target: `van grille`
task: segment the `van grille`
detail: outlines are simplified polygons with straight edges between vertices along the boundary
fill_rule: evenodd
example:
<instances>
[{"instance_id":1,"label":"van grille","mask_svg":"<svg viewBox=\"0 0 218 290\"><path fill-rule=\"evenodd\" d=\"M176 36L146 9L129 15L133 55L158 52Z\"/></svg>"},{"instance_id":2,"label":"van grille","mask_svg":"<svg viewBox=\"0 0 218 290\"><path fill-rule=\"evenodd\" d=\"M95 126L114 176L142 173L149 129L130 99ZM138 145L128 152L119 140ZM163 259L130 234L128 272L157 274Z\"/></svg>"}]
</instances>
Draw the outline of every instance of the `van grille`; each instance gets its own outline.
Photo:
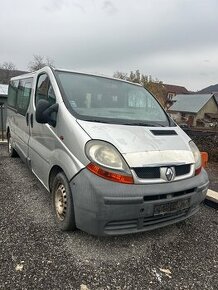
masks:
<instances>
[{"instance_id":1,"label":"van grille","mask_svg":"<svg viewBox=\"0 0 218 290\"><path fill-rule=\"evenodd\" d=\"M133 169L138 177L138 178L145 179L159 179L160 177L160 168L162 167L135 167ZM175 168L175 172L176 176L181 176L189 173L191 168L190 164L186 164L188 165L180 165L173 167Z\"/></svg>"},{"instance_id":2,"label":"van grille","mask_svg":"<svg viewBox=\"0 0 218 290\"><path fill-rule=\"evenodd\" d=\"M139 178L146 179L156 178L160 178L160 167L136 167L138 168L133 168L136 174Z\"/></svg>"},{"instance_id":3,"label":"van grille","mask_svg":"<svg viewBox=\"0 0 218 290\"><path fill-rule=\"evenodd\" d=\"M115 221L109 222L105 227L105 229L106 231L123 230L136 229L138 224L138 223L137 219L133 219L131 220L119 221Z\"/></svg>"},{"instance_id":4,"label":"van grille","mask_svg":"<svg viewBox=\"0 0 218 290\"><path fill-rule=\"evenodd\" d=\"M144 199L144 202L148 202L152 201L168 199L170 195L170 198L175 198L195 193L196 189L197 188L192 188L190 189L181 191L173 192L166 194L147 195L145 195L143 199Z\"/></svg>"},{"instance_id":5,"label":"van grille","mask_svg":"<svg viewBox=\"0 0 218 290\"><path fill-rule=\"evenodd\" d=\"M144 218L143 223L143 227L150 226L148 225L161 224L162 222L171 221L169 220L174 220L176 218L180 218L186 215L188 211L187 209L181 211L180 212L175 215L176 214L171 214L163 216L160 217L160 216Z\"/></svg>"},{"instance_id":6,"label":"van grille","mask_svg":"<svg viewBox=\"0 0 218 290\"><path fill-rule=\"evenodd\" d=\"M177 176L179 176L187 174L190 172L190 165L188 164L189 165L185 165L175 166L176 177Z\"/></svg>"},{"instance_id":7,"label":"van grille","mask_svg":"<svg viewBox=\"0 0 218 290\"><path fill-rule=\"evenodd\" d=\"M178 219L186 216L188 212L188 208L179 212L162 216L163 215L157 216L153 216L136 219L117 221L112 221L106 224L105 229L104 227L105 232L125 231L136 231L153 225L157 225L165 222L169 222L169 221Z\"/></svg>"}]
</instances>

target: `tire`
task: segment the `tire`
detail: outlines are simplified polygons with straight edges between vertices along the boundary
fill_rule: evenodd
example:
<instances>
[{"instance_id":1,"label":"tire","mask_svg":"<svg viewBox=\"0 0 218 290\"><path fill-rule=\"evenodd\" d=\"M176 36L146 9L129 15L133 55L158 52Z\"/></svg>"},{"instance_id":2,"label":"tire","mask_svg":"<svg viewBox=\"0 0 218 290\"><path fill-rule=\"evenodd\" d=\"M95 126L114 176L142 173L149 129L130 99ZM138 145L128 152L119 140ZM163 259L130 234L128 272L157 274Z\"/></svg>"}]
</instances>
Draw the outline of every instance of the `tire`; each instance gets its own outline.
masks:
<instances>
[{"instance_id":1,"label":"tire","mask_svg":"<svg viewBox=\"0 0 218 290\"><path fill-rule=\"evenodd\" d=\"M59 172L55 177L53 182L51 191L52 195L52 201L53 209L55 220L59 228L63 231L71 231L76 229L75 217L74 210L73 198L68 180L64 173L63 172Z\"/></svg>"},{"instance_id":2,"label":"tire","mask_svg":"<svg viewBox=\"0 0 218 290\"><path fill-rule=\"evenodd\" d=\"M10 132L8 135L8 153L9 157L13 157L12 158L19 156L18 155L16 151L12 146L12 142Z\"/></svg>"}]
</instances>

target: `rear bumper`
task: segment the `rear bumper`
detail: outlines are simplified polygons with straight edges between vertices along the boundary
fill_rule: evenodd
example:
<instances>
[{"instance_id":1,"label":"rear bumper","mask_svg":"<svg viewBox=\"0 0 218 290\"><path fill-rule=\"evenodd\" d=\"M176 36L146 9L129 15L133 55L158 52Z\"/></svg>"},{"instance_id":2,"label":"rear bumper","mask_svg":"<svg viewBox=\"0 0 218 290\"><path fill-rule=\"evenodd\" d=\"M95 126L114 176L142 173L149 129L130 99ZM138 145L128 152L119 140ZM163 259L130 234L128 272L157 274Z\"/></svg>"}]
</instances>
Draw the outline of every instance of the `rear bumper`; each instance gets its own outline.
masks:
<instances>
[{"instance_id":1,"label":"rear bumper","mask_svg":"<svg viewBox=\"0 0 218 290\"><path fill-rule=\"evenodd\" d=\"M208 178L207 174L204 170L197 176L184 180L170 183L138 185L138 184L129 185L112 182L99 177L90 172L86 168L71 180L70 184L74 201L76 224L78 228L88 233L101 236L106 235L115 235L132 233L145 231L165 226L185 219L197 212L202 202L205 198L208 187ZM154 214L154 209L161 204L167 205L168 203L189 199L189 207L181 210L172 212L169 214Z\"/></svg>"}]
</instances>

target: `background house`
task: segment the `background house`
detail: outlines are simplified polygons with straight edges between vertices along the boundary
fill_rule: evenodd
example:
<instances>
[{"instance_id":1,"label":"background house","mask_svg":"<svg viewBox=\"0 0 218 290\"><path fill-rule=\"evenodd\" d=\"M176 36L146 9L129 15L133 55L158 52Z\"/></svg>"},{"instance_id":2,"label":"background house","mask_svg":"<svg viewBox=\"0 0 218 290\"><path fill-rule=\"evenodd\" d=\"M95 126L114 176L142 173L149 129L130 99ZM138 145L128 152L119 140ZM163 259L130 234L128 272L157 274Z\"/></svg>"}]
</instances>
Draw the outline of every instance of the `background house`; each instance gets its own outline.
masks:
<instances>
[{"instance_id":1,"label":"background house","mask_svg":"<svg viewBox=\"0 0 218 290\"><path fill-rule=\"evenodd\" d=\"M215 98L214 94L195 94L187 95L181 94L173 97L173 104L168 110L173 119L179 124L181 123L185 123L190 126L194 126L198 125L199 126L208 127L214 124L214 126L218 124L218 118L216 120L216 116L218 117L218 104Z\"/></svg>"},{"instance_id":2,"label":"background house","mask_svg":"<svg viewBox=\"0 0 218 290\"><path fill-rule=\"evenodd\" d=\"M8 85L2 84L0 84L0 102L6 98L7 98L8 90Z\"/></svg>"},{"instance_id":3,"label":"background house","mask_svg":"<svg viewBox=\"0 0 218 290\"><path fill-rule=\"evenodd\" d=\"M164 89L166 93L165 97L166 99L165 107L168 108L173 105L173 99L176 95L181 94L188 94L190 93L185 87L176 85L164 84L163 85Z\"/></svg>"},{"instance_id":4,"label":"background house","mask_svg":"<svg viewBox=\"0 0 218 290\"><path fill-rule=\"evenodd\" d=\"M8 85L11 78L26 73L26 71L22 71L13 69L6 69L0 68L0 137L2 135L2 131L5 131L6 119L6 108L8 89Z\"/></svg>"},{"instance_id":5,"label":"background house","mask_svg":"<svg viewBox=\"0 0 218 290\"><path fill-rule=\"evenodd\" d=\"M8 89L8 85L2 84L0 84L0 135L2 138L2 132L5 131L6 121L6 109L7 99Z\"/></svg>"},{"instance_id":6,"label":"background house","mask_svg":"<svg viewBox=\"0 0 218 290\"><path fill-rule=\"evenodd\" d=\"M218 92L214 93L213 94L217 103L218 105Z\"/></svg>"}]
</instances>

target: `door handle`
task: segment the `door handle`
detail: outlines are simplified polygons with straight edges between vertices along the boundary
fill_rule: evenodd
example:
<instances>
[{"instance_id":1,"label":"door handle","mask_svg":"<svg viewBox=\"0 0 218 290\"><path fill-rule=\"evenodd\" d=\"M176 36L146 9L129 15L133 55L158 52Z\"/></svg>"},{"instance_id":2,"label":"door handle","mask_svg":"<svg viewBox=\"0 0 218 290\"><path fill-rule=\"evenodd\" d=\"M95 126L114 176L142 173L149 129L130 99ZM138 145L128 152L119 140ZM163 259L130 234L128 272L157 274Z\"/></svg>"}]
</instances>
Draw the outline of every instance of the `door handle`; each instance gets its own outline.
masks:
<instances>
[{"instance_id":1,"label":"door handle","mask_svg":"<svg viewBox=\"0 0 218 290\"><path fill-rule=\"evenodd\" d=\"M30 123L32 129L33 127L33 112L30 116Z\"/></svg>"},{"instance_id":2,"label":"door handle","mask_svg":"<svg viewBox=\"0 0 218 290\"><path fill-rule=\"evenodd\" d=\"M26 123L28 127L29 125L29 113L26 113Z\"/></svg>"}]
</instances>

